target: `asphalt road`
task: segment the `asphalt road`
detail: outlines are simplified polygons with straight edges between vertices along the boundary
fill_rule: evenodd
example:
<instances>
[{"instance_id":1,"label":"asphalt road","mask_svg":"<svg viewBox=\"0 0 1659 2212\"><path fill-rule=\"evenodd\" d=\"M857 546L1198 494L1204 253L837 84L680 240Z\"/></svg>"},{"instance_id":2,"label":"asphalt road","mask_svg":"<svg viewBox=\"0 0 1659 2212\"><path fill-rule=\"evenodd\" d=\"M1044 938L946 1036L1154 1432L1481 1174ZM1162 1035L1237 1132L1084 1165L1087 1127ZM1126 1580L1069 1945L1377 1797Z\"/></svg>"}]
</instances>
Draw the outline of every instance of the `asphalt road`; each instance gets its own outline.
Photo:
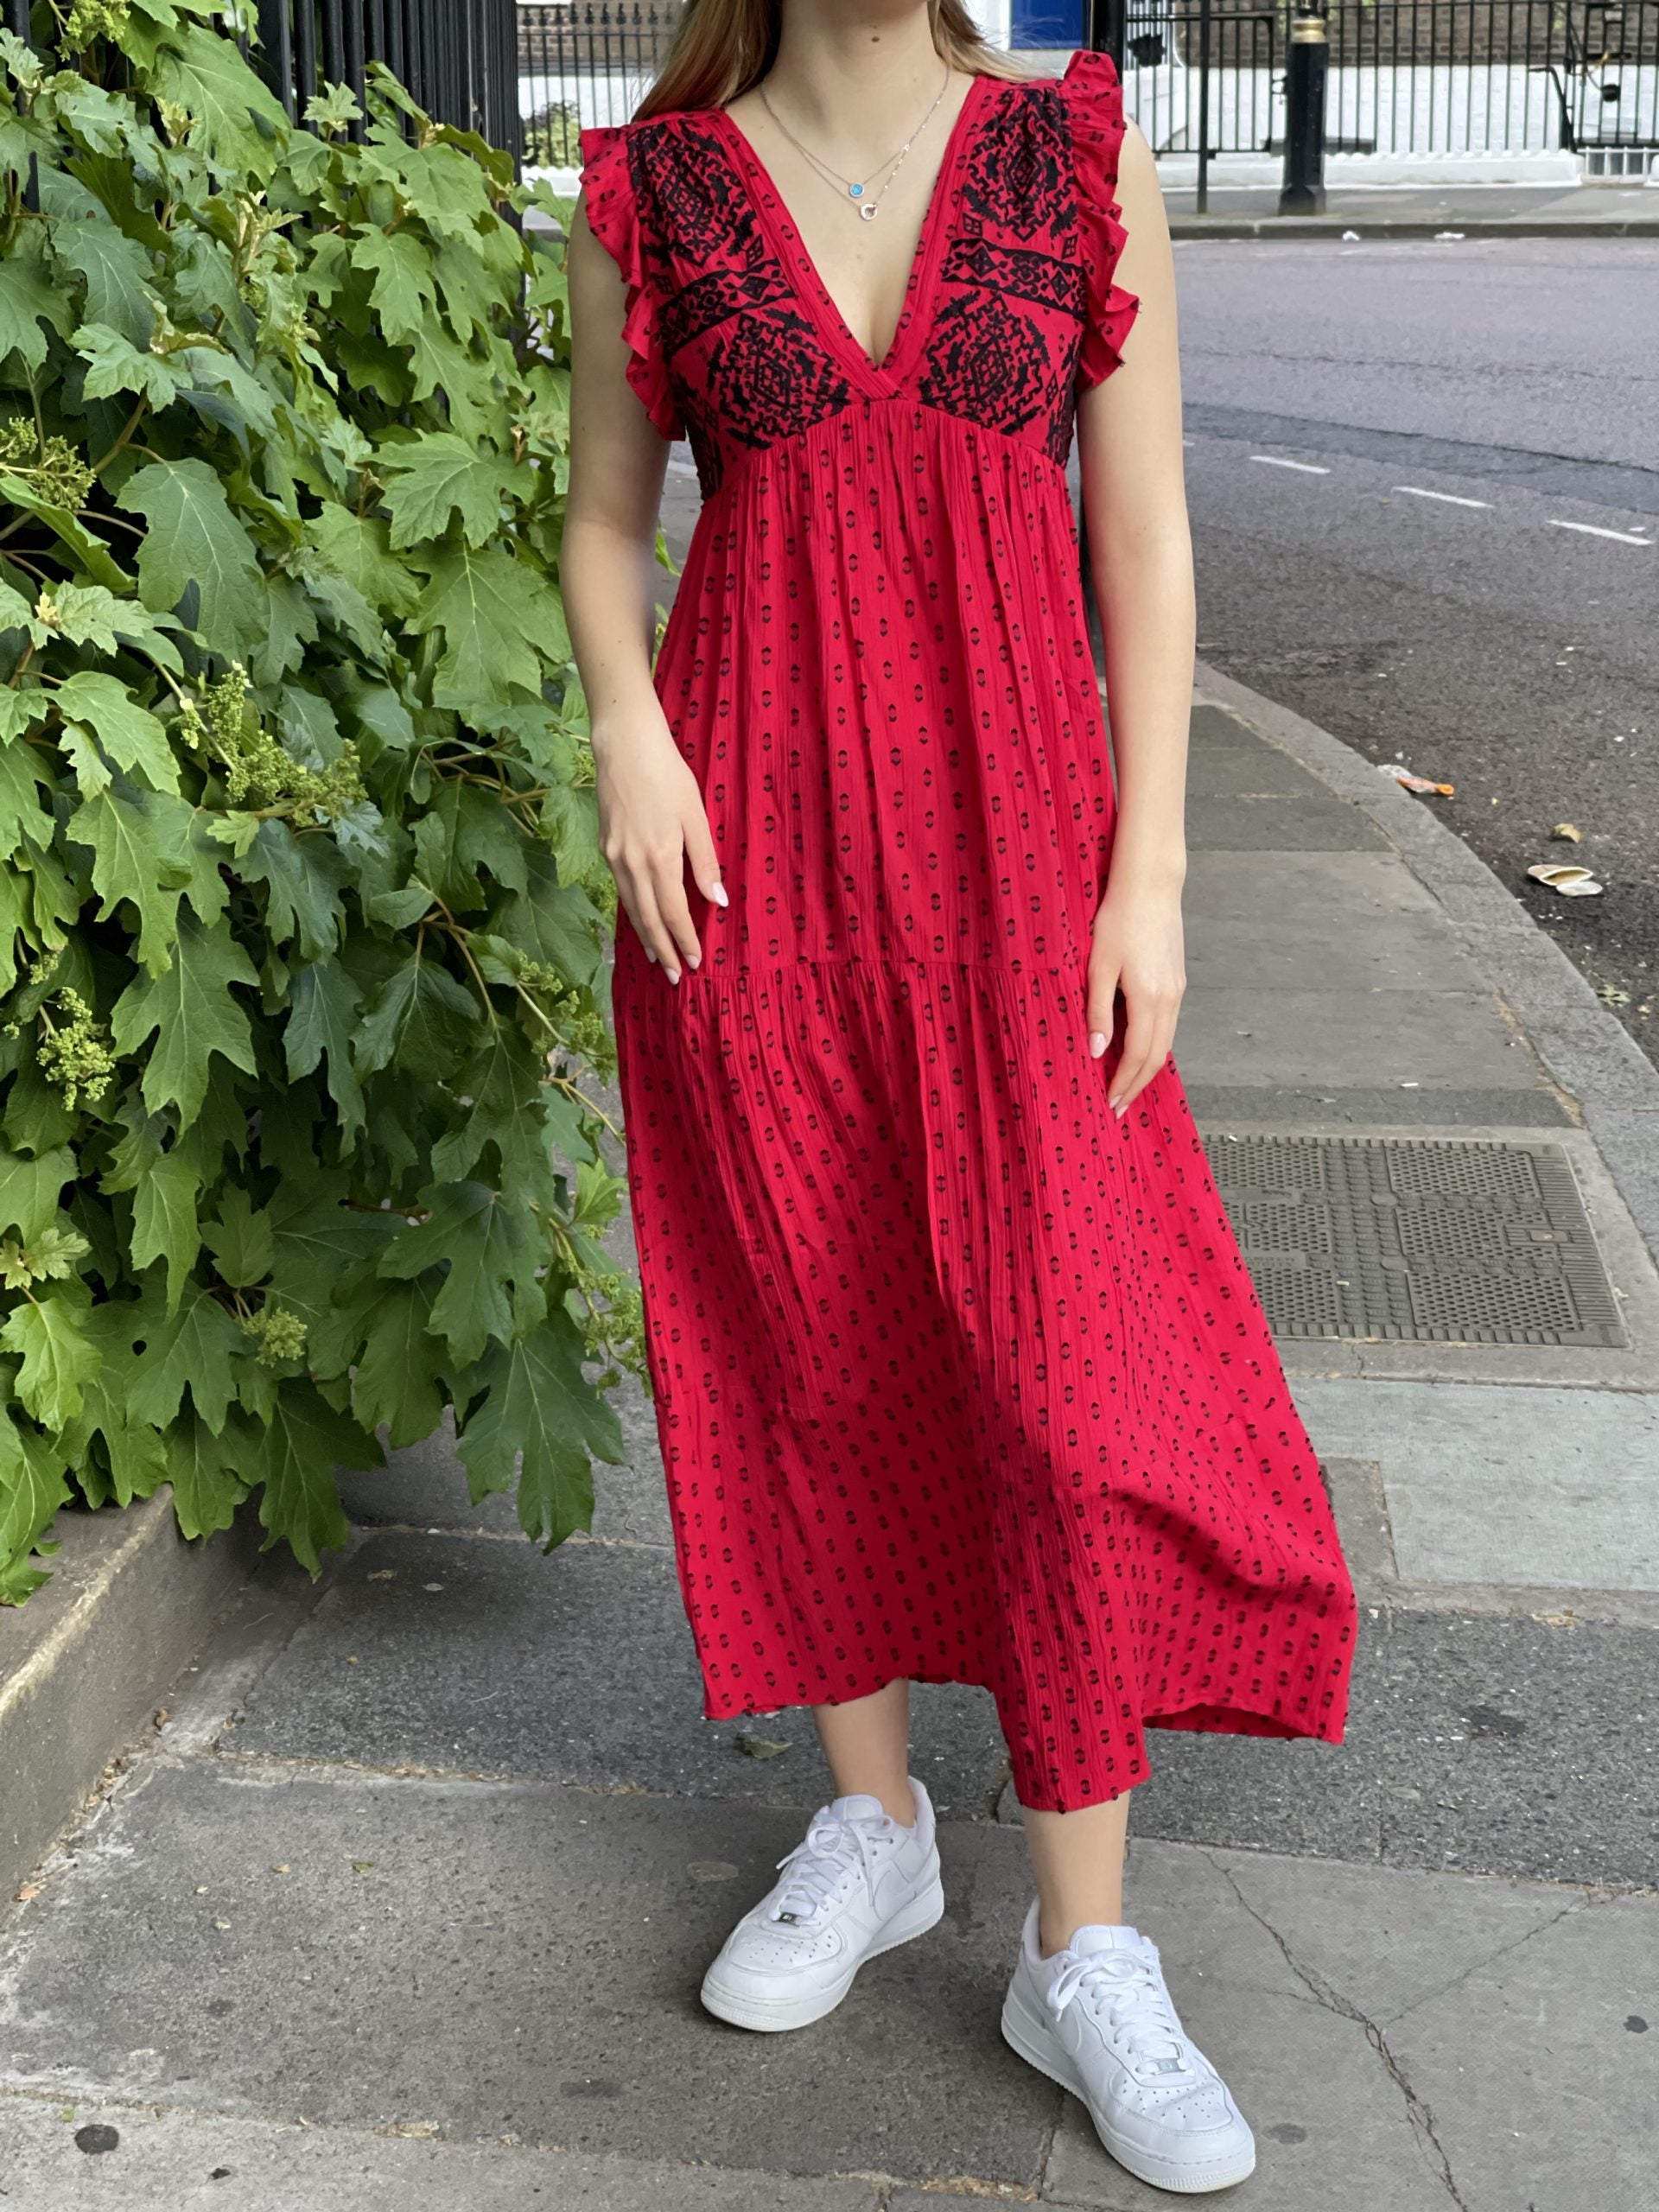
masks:
<instances>
[{"instance_id":1,"label":"asphalt road","mask_svg":"<svg viewBox=\"0 0 1659 2212\"><path fill-rule=\"evenodd\" d=\"M1202 658L1332 731L1371 757L1456 784L1454 798L1426 798L1524 900L1652 1055L1659 1058L1659 245L1570 238L1408 244L1202 242L1178 245ZM1572 901L1528 881L1527 865L1552 860L1590 865L1605 893ZM1551 840L1563 821L1582 830L1580 844Z\"/></svg>"}]
</instances>

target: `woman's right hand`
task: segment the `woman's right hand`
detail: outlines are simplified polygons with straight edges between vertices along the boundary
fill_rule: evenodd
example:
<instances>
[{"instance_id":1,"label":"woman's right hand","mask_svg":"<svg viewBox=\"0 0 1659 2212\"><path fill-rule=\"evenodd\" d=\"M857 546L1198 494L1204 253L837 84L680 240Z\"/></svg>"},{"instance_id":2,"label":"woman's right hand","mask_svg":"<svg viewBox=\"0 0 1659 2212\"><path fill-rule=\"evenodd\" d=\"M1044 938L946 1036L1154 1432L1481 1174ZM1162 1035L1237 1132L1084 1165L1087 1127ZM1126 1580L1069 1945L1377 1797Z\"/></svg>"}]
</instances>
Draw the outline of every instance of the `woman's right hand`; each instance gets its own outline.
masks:
<instances>
[{"instance_id":1,"label":"woman's right hand","mask_svg":"<svg viewBox=\"0 0 1659 2212\"><path fill-rule=\"evenodd\" d=\"M607 734L596 728L594 733L601 847L617 883L620 898L647 953L674 985L680 980L682 961L693 970L701 964L701 947L686 894L687 868L703 897L721 908L728 904L701 791L664 720L653 728Z\"/></svg>"}]
</instances>

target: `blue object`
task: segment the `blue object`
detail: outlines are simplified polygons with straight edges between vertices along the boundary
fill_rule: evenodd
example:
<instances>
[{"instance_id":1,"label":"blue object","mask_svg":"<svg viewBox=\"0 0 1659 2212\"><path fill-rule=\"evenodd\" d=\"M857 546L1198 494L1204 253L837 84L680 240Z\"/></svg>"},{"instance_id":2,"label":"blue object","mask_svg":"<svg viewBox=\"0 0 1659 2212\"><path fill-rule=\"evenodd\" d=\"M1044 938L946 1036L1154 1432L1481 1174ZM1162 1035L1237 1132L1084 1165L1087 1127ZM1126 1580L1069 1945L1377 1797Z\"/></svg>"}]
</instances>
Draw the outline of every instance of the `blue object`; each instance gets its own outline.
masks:
<instances>
[{"instance_id":1,"label":"blue object","mask_svg":"<svg viewBox=\"0 0 1659 2212\"><path fill-rule=\"evenodd\" d=\"M1084 0L1012 0L1010 44L1014 48L1068 48L1080 47L1085 36Z\"/></svg>"}]
</instances>

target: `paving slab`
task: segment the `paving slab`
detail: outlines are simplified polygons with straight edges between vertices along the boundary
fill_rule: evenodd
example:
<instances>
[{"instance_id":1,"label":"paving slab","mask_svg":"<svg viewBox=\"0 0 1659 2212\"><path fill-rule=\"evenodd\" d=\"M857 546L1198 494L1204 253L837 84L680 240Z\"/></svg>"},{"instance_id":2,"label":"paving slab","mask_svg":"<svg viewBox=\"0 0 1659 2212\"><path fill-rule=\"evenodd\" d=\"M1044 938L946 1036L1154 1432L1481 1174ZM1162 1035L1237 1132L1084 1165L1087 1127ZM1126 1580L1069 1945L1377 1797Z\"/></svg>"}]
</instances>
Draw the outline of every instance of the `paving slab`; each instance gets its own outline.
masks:
<instances>
[{"instance_id":1,"label":"paving slab","mask_svg":"<svg viewBox=\"0 0 1659 2212\"><path fill-rule=\"evenodd\" d=\"M6 2138L3 2183L6 2212L182 2212L210 2205L233 2212L518 2212L534 2205L569 2212L878 2212L878 2190L871 2181L810 2178L505 2145L461 2144L175 2112L93 2100L73 2107L14 2096L0 2101L0 2127Z\"/></svg>"},{"instance_id":2,"label":"paving slab","mask_svg":"<svg viewBox=\"0 0 1659 2212\"><path fill-rule=\"evenodd\" d=\"M1650 1629L1556 1618L1517 1618L1363 1607L1346 1740L1342 1746L1152 1731L1150 1779L1136 1789L1131 1833L1172 1840L1237 1845L1329 1859L1586 1883L1659 1887L1659 1815L1649 1779L1659 1765L1659 1635Z\"/></svg>"},{"instance_id":3,"label":"paving slab","mask_svg":"<svg viewBox=\"0 0 1659 2212\"><path fill-rule=\"evenodd\" d=\"M1356 804L1331 794L1298 798L1293 810L1281 796L1198 792L1190 796L1186 811L1187 840L1192 851L1221 850L1266 854L1288 850L1344 852L1384 849L1387 841Z\"/></svg>"},{"instance_id":4,"label":"paving slab","mask_svg":"<svg viewBox=\"0 0 1659 2212\"><path fill-rule=\"evenodd\" d=\"M573 1541L549 1557L525 1541L386 1529L369 1536L339 1569L332 1587L246 1699L243 1717L223 1739L238 1752L478 1774L509 1775L813 1807L831 1795L809 1711L793 1707L772 1717L710 1723L702 1718L702 1686L671 1554L643 1546ZM986 1815L1006 1771L1005 1752L988 1694L968 1687L918 1686L912 1694L915 1769L947 1815ZM740 1748L743 1736L791 1747L777 1757L752 1758Z\"/></svg>"},{"instance_id":5,"label":"paving slab","mask_svg":"<svg viewBox=\"0 0 1659 2212\"><path fill-rule=\"evenodd\" d=\"M1187 947L1191 972L1212 988L1278 988L1348 991L1393 990L1480 995L1490 988L1472 959L1449 937L1444 917L1398 858L1388 854L1278 853L1272 855L1210 851L1192 855L1186 883ZM1351 925L1338 931L1331 925L1337 911ZM1263 868L1271 869L1271 895L1264 898Z\"/></svg>"},{"instance_id":6,"label":"paving slab","mask_svg":"<svg viewBox=\"0 0 1659 2212\"><path fill-rule=\"evenodd\" d=\"M1189 1102L1202 1131L1217 1134L1243 1122L1300 1128L1312 1126L1405 1134L1437 1127L1447 1134L1503 1126L1510 1133L1572 1127L1573 1120L1560 1095L1552 1090L1478 1089L1462 1086L1425 1089L1375 1083L1334 1084L1278 1082L1254 1085L1188 1078L1185 1033L1178 1032L1175 1048Z\"/></svg>"},{"instance_id":7,"label":"paving slab","mask_svg":"<svg viewBox=\"0 0 1659 2212\"><path fill-rule=\"evenodd\" d=\"M1645 1393L1370 1381L1303 1381L1296 1388L1297 1404L1322 1455L1374 1459L1380 1467L1400 1580L1659 1591L1659 1395Z\"/></svg>"},{"instance_id":8,"label":"paving slab","mask_svg":"<svg viewBox=\"0 0 1659 2212\"><path fill-rule=\"evenodd\" d=\"M432 2128L448 2137L801 2174L886 2173L915 2181L958 2174L1033 2188L1060 2094L1005 2050L995 2026L1029 1887L1021 1838L989 1824L951 1826L941 1839L950 1906L930 1937L873 1962L833 2018L788 2037L755 2037L713 2021L696 2001L701 1974L735 1916L774 1879L774 1861L800 1839L799 1814L749 1804L613 1796L549 1787L314 1774L200 1760L150 1769L144 1785L124 1794L41 1897L14 1917L0 1949L0 2082L71 2101L99 2095L319 2126Z\"/></svg>"},{"instance_id":9,"label":"paving slab","mask_svg":"<svg viewBox=\"0 0 1659 2212\"><path fill-rule=\"evenodd\" d=\"M1027 1884L1020 1838L984 1824L943 1830L948 1913L936 1931L871 1966L833 2018L791 2037L745 2037L702 2014L695 1991L709 1952L798 1831L792 1815L750 1806L619 1797L555 1788L252 1770L200 1758L159 1764L121 1794L0 1942L0 2111L21 2117L10 2176L65 2177L65 2193L22 2199L30 2212L86 2204L228 2202L257 2212L299 2201L370 2212L392 2202L507 2204L554 2183L561 2204L851 2212L871 2177L899 2181L922 2202L1003 2196L1135 2212L1155 2201L1104 2158L1077 2109L1001 2045L996 2020ZM1350 2202L1414 2212L1454 2199L1470 2212L1574 2212L1580 2202L1633 2207L1656 2047L1643 2040L1659 1899L1160 1843L1136 1835L1126 1910L1158 1942L1188 2029L1225 2070L1258 2133L1262 2158L1251 2197L1281 2212ZM76 2126L113 2126L115 2148L72 2155L71 2104ZM1540 2159L1531 2124L1572 2111Z\"/></svg>"},{"instance_id":10,"label":"paving slab","mask_svg":"<svg viewBox=\"0 0 1659 2212\"><path fill-rule=\"evenodd\" d=\"M1335 1090L1360 1085L1427 1092L1474 1088L1527 1092L1537 1084L1536 1071L1523 1045L1503 1020L1490 992L1358 991L1210 985L1189 987L1182 1007L1175 1054L1185 1080L1235 1086L1314 1086Z\"/></svg>"}]
</instances>

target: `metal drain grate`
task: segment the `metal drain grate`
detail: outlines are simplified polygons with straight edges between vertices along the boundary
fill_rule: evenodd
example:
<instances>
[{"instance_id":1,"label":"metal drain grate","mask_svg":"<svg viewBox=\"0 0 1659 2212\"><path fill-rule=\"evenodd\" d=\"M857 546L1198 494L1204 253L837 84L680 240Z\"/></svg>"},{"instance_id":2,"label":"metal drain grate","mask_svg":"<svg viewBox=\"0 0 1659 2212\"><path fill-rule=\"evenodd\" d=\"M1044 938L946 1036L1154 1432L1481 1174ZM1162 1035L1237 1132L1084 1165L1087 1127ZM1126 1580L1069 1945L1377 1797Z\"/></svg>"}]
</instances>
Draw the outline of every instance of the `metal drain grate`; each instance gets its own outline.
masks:
<instances>
[{"instance_id":1,"label":"metal drain grate","mask_svg":"<svg viewBox=\"0 0 1659 2212\"><path fill-rule=\"evenodd\" d=\"M1550 1143L1251 1135L1206 1139L1208 1160L1274 1332L1282 1337L1623 1347L1628 1340L1566 1153Z\"/></svg>"}]
</instances>

